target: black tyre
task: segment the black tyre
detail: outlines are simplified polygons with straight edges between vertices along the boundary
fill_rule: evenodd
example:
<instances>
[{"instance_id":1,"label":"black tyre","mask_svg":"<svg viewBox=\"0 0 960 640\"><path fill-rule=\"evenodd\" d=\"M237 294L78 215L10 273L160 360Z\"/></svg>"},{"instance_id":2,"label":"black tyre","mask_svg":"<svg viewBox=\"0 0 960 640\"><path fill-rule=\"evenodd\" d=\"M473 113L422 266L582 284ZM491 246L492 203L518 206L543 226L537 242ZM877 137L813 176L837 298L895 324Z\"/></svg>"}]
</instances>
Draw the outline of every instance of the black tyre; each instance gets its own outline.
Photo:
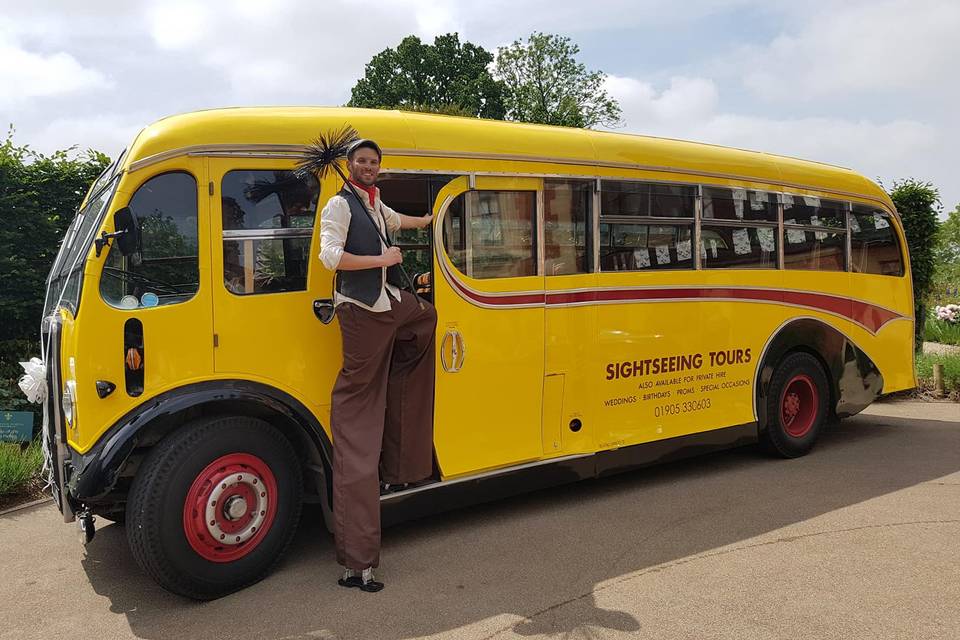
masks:
<instances>
[{"instance_id":1,"label":"black tyre","mask_svg":"<svg viewBox=\"0 0 960 640\"><path fill-rule=\"evenodd\" d=\"M808 353L796 352L787 355L775 370L771 378L766 403L767 424L760 434L761 441L767 450L776 455L787 458L799 457L808 453L813 447L824 425L828 411L829 390L827 378L818 360Z\"/></svg>"},{"instance_id":2,"label":"black tyre","mask_svg":"<svg viewBox=\"0 0 960 640\"><path fill-rule=\"evenodd\" d=\"M123 507L116 510L105 513L103 515L105 518L111 521L115 524L121 526L125 526L126 510L125 511L125 504Z\"/></svg>"},{"instance_id":3,"label":"black tyre","mask_svg":"<svg viewBox=\"0 0 960 640\"><path fill-rule=\"evenodd\" d=\"M126 513L126 530L130 548L139 565L166 590L190 598L209 601L261 580L278 561L293 538L300 516L302 493L300 464L289 442L278 430L262 420L246 417L230 416L201 419L184 425L161 442L148 456L134 481L129 494Z\"/></svg>"}]
</instances>

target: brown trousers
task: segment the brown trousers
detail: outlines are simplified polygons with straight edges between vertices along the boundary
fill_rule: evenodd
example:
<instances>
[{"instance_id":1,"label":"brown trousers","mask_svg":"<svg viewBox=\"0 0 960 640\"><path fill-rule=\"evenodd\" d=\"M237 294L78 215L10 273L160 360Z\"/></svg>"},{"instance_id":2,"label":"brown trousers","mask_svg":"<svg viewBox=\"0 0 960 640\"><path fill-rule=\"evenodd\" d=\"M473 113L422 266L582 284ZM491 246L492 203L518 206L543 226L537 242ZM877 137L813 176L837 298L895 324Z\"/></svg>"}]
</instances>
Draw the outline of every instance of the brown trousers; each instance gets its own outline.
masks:
<instances>
[{"instance_id":1,"label":"brown trousers","mask_svg":"<svg viewBox=\"0 0 960 640\"><path fill-rule=\"evenodd\" d=\"M337 560L343 566L356 570L379 566L380 520L379 482L400 483L421 481L433 472L433 418L436 312L428 302L421 311L413 294L403 291L399 302L392 300L392 310L384 312L371 312L350 303L341 304L337 310L343 342L343 367L333 388L331 420L334 453L333 503Z\"/></svg>"}]
</instances>

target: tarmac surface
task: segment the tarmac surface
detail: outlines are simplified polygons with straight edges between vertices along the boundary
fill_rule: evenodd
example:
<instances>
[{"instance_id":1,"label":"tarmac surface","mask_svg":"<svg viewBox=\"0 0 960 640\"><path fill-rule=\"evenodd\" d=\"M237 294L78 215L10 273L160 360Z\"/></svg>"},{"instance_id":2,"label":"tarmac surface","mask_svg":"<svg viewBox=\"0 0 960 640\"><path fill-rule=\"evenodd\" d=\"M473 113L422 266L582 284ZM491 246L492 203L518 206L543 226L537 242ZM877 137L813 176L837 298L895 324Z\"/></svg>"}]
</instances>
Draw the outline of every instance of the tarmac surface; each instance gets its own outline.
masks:
<instances>
[{"instance_id":1,"label":"tarmac surface","mask_svg":"<svg viewBox=\"0 0 960 640\"><path fill-rule=\"evenodd\" d=\"M51 502L0 516L0 639L99 638L268 639L273 640L451 638L688 638L693 639L960 638L960 404L887 401L829 429L811 455L797 460L778 460L745 448L605 479L566 486L396 526L385 531L381 577L388 587L375 595L338 587L332 540L316 507L306 510L296 539L284 561L264 582L211 603L194 603L163 591L140 571L127 549L123 528L100 518L96 539L84 549L73 525L64 525Z\"/></svg>"}]
</instances>

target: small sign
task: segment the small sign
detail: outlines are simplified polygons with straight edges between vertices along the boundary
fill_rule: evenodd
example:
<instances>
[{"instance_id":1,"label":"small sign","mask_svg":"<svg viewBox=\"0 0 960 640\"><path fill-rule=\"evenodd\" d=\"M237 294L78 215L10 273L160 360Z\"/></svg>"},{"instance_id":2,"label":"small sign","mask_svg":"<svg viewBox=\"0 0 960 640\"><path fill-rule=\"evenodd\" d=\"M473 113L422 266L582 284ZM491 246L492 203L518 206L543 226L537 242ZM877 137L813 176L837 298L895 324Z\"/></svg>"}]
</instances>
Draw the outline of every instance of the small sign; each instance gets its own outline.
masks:
<instances>
[{"instance_id":1,"label":"small sign","mask_svg":"<svg viewBox=\"0 0 960 640\"><path fill-rule=\"evenodd\" d=\"M0 410L0 441L5 442L31 442L33 435L34 412L24 412L6 411Z\"/></svg>"}]
</instances>

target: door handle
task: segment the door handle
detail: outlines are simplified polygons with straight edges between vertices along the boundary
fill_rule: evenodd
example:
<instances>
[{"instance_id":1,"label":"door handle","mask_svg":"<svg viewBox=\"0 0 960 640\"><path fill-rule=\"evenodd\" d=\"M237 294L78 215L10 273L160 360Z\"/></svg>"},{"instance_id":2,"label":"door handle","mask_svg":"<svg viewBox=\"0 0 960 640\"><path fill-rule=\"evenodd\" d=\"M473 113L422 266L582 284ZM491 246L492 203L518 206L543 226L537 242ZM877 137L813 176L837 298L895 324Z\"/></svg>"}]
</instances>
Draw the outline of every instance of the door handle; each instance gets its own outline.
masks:
<instances>
[{"instance_id":1,"label":"door handle","mask_svg":"<svg viewBox=\"0 0 960 640\"><path fill-rule=\"evenodd\" d=\"M464 340L462 334L455 330L454 340L456 346L453 355L454 355L455 371L460 371L464 365L466 349Z\"/></svg>"},{"instance_id":2,"label":"door handle","mask_svg":"<svg viewBox=\"0 0 960 640\"><path fill-rule=\"evenodd\" d=\"M465 357L465 345L461 334L456 329L448 329L445 334L441 343L440 358L444 370L450 373L456 373L462 368ZM448 356L448 347L449 349L449 359Z\"/></svg>"}]
</instances>

